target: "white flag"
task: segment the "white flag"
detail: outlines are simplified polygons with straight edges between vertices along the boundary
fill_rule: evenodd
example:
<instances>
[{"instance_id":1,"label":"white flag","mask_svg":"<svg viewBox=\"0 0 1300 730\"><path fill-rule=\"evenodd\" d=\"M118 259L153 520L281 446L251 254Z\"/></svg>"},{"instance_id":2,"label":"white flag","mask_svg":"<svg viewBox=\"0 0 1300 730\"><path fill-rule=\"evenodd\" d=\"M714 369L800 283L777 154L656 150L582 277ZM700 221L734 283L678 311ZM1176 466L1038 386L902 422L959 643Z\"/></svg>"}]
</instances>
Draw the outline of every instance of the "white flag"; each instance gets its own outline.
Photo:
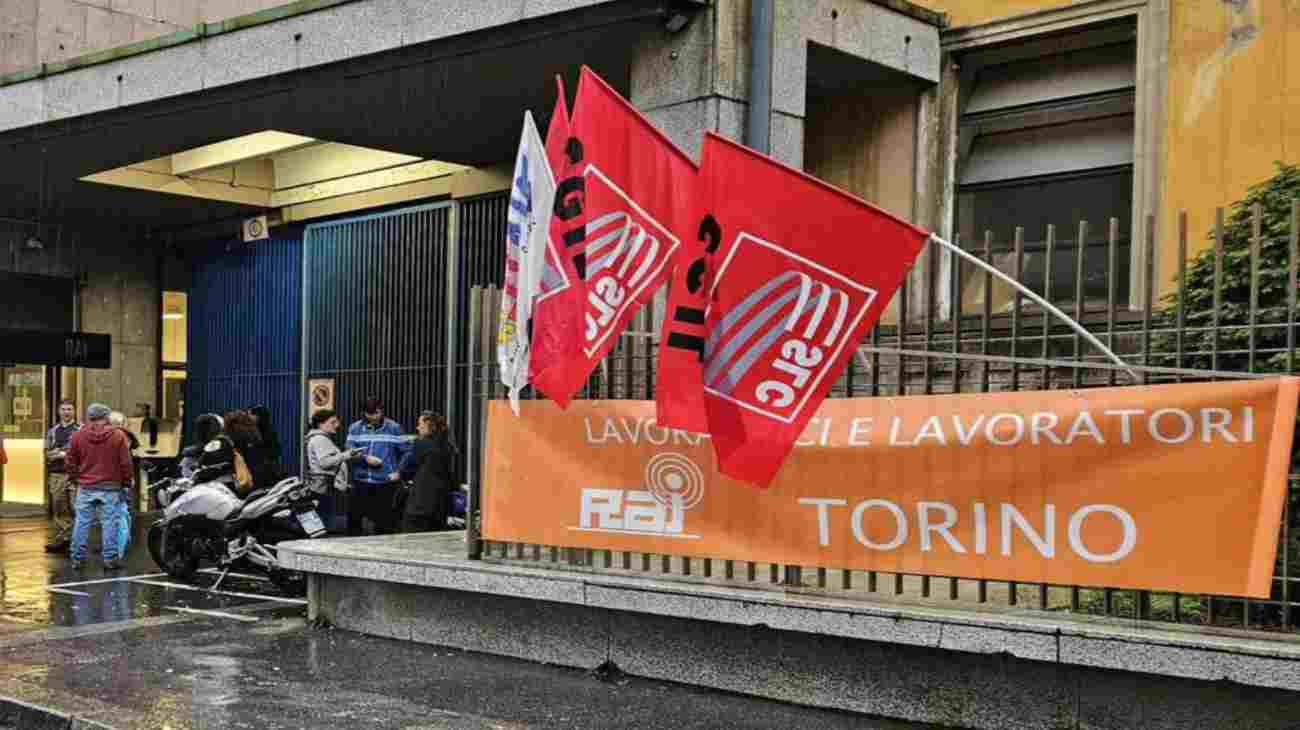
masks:
<instances>
[{"instance_id":1,"label":"white flag","mask_svg":"<svg viewBox=\"0 0 1300 730\"><path fill-rule=\"evenodd\" d=\"M540 290L544 270L556 184L546 156L546 150L531 113L526 111L523 132L515 166L506 234L505 272L498 333L498 354L502 383L508 388L512 410L518 415L519 393L529 380L530 324L534 301Z\"/></svg>"}]
</instances>

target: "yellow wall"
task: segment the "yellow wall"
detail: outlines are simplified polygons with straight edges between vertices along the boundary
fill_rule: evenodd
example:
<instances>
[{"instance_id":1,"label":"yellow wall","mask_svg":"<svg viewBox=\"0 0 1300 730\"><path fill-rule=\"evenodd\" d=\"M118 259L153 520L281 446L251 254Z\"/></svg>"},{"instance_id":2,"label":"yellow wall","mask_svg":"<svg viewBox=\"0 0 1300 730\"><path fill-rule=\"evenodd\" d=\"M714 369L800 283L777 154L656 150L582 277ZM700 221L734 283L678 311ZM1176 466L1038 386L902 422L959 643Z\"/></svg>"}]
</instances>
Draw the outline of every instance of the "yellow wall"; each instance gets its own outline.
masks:
<instances>
[{"instance_id":1,"label":"yellow wall","mask_svg":"<svg viewBox=\"0 0 1300 730\"><path fill-rule=\"evenodd\" d=\"M1176 211L1187 210L1189 217L1189 238L1195 250L1206 247L1205 234L1213 225L1215 207L1226 205L1241 197L1249 186L1271 177L1275 161L1300 162L1300 0L1248 0L1240 10L1221 0L1179 0L1171 4L1166 175L1163 199L1164 231L1162 257L1163 281L1168 281L1176 264Z\"/></svg>"},{"instance_id":2,"label":"yellow wall","mask_svg":"<svg viewBox=\"0 0 1300 730\"><path fill-rule=\"evenodd\" d=\"M1016 16L1040 10L1063 7L1075 4L1080 4L1080 0L910 0L916 5L947 14L949 22L952 27L975 25Z\"/></svg>"},{"instance_id":3,"label":"yellow wall","mask_svg":"<svg viewBox=\"0 0 1300 730\"><path fill-rule=\"evenodd\" d=\"M1189 215L1189 249L1192 254L1209 245L1204 235L1213 227L1214 209L1241 198L1249 186L1271 177L1275 161L1300 162L1300 25L1300 0L1246 0L1242 3L1219 0L1168 0L1170 19L1168 56L1167 123L1163 137L1165 173L1161 188L1160 286L1169 287L1177 268L1177 212L1184 209ZM952 27L970 26L1079 3L1060 0L912 0L921 6L947 13Z\"/></svg>"}]
</instances>

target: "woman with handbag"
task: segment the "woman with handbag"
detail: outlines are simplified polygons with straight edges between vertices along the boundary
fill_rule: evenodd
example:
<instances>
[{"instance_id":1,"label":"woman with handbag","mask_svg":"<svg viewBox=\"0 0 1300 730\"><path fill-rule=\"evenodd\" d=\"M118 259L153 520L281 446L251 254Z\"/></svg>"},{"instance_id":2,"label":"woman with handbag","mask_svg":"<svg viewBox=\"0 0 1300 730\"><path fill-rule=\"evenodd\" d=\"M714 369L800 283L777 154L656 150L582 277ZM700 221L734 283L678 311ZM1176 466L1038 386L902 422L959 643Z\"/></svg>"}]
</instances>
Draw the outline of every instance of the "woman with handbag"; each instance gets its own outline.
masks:
<instances>
[{"instance_id":1,"label":"woman with handbag","mask_svg":"<svg viewBox=\"0 0 1300 730\"><path fill-rule=\"evenodd\" d=\"M256 434L256 427L250 415L243 411L232 411L223 418L225 429L203 445L198 469L193 478L195 483L221 482L239 497L244 498L256 488L252 474L241 450L250 444L250 428L253 439Z\"/></svg>"},{"instance_id":2,"label":"woman with handbag","mask_svg":"<svg viewBox=\"0 0 1300 730\"><path fill-rule=\"evenodd\" d=\"M308 432L305 438L305 448L307 459L307 470L306 481L310 489L330 503L331 509L322 509L327 518L327 524L333 524L335 491L344 493L349 487L349 470L345 465L364 458L372 467L382 466L382 461L375 456L365 456L365 448L357 448L344 451L339 449L334 439L342 423L333 409L323 409L315 412L310 419Z\"/></svg>"}]
</instances>

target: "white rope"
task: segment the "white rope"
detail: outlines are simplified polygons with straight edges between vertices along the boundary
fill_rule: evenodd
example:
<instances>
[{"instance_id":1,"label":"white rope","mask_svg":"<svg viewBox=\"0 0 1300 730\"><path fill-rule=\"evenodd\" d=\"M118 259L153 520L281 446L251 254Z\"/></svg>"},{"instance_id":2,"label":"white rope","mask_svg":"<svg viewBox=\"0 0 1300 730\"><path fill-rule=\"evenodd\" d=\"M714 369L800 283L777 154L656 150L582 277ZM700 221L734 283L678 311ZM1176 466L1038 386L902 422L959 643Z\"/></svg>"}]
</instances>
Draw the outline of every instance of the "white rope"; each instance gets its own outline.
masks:
<instances>
[{"instance_id":1,"label":"white rope","mask_svg":"<svg viewBox=\"0 0 1300 730\"><path fill-rule=\"evenodd\" d=\"M948 249L958 256L997 277L1062 320L1097 349L1129 374L1135 382L1140 382L1140 378L1132 367L1107 347L1081 324L1016 280L995 267L935 234L931 234L931 240ZM953 302L954 312L960 308L960 302Z\"/></svg>"}]
</instances>

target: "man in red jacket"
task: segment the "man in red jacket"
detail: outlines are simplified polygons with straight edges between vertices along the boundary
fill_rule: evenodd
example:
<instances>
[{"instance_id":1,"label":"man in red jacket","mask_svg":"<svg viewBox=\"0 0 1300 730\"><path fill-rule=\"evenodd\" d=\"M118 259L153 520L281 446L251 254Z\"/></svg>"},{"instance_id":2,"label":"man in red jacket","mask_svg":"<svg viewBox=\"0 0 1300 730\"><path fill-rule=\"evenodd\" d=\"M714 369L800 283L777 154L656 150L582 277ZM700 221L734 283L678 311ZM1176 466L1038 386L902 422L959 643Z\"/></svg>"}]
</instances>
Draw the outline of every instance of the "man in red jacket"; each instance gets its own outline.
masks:
<instances>
[{"instance_id":1,"label":"man in red jacket","mask_svg":"<svg viewBox=\"0 0 1300 730\"><path fill-rule=\"evenodd\" d=\"M70 559L74 569L80 567L85 557L90 527L97 520L101 525L104 565L107 570L120 570L123 562L119 544L119 521L124 496L133 484L134 472L128 439L122 431L108 424L111 409L101 404L92 404L87 411L87 425L72 436L66 455L66 467L69 478L78 485Z\"/></svg>"}]
</instances>

